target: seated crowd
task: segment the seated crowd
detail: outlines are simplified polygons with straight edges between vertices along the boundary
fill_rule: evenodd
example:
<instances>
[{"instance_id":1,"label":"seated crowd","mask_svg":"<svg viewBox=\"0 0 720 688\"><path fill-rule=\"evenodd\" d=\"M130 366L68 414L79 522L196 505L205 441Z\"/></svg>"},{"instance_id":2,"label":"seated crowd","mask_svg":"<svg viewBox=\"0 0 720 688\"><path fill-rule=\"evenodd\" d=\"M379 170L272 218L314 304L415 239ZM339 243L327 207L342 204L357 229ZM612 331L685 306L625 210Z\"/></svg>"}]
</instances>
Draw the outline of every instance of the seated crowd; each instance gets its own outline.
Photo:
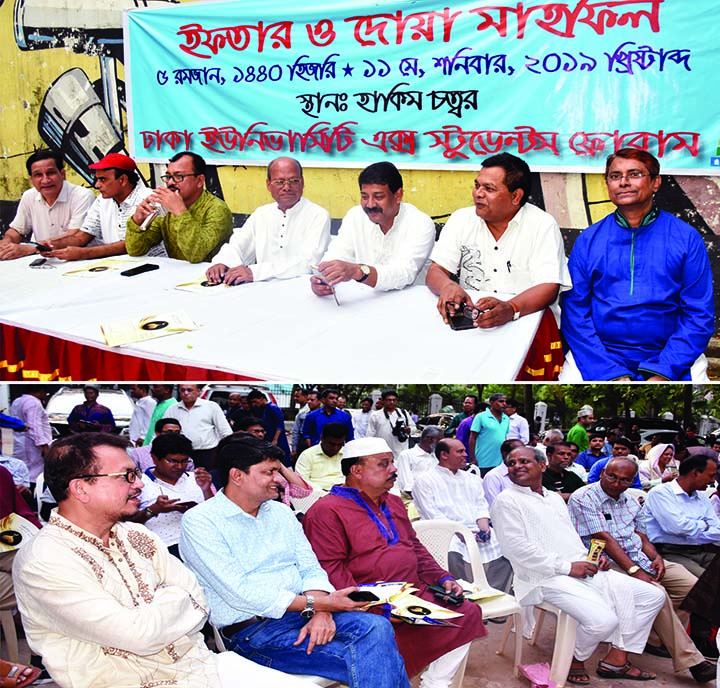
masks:
<instances>
[{"instance_id":1,"label":"seated crowd","mask_svg":"<svg viewBox=\"0 0 720 688\"><path fill-rule=\"evenodd\" d=\"M541 358L559 348L560 330L567 345L561 380L707 380L704 352L715 328L713 282L707 250L698 231L657 206L654 199L661 183L659 161L645 151L625 147L608 156L605 171L608 195L617 210L581 233L568 260L558 222L531 202L532 176L527 162L506 152L483 159L472 190L472 205L453 212L437 238L434 220L404 199L403 176L391 162L377 162L359 172L360 203L345 214L336 237L331 237L329 212L304 197L304 173L299 160L281 156L268 164L266 187L274 202L259 207L237 228L228 205L205 188L207 170L204 158L190 151L179 152L170 159L160 187L147 189L132 158L115 152L90 165L100 196L66 181L62 154L49 150L37 150L26 161L32 187L22 195L16 215L0 242L0 261L36 254L70 261L123 254L164 256L193 263L207 263L207 283L233 285L310 275L311 290L320 297L333 295L338 284L353 281L379 291L400 290L423 280L437 298L437 310L449 326L493 328L540 311L541 323L531 347ZM550 380L559 373L563 358L553 359L543 375Z\"/></svg>"},{"instance_id":2,"label":"seated crowd","mask_svg":"<svg viewBox=\"0 0 720 688\"><path fill-rule=\"evenodd\" d=\"M613 429L606 437L590 432L593 408L583 407L567 442L560 431L549 431L540 444L517 419L518 402L494 393L485 405L468 396L454 428L470 419L473 452L451 432L428 425L413 448L408 438L414 424L392 389L383 392L379 409L354 415L337 406L337 390L299 391L297 402L317 396L322 406L301 416L294 465L271 423L275 405L256 389L227 410L236 428L221 431L211 449L191 438L207 436L206 423L221 423L211 401L198 405L197 386L181 383L181 401L167 405L147 445L140 430L135 448L123 438L94 427L48 443L43 461L45 484L58 504L38 533L13 551L0 553L0 605L19 609L28 642L59 686L300 686L290 674L319 676L359 688L407 686L419 674L421 688L448 688L464 666L473 641L487 636L481 605L461 599L472 576L467 549L477 546L489 586L513 594L527 610L545 601L577 620L576 643L567 681L582 685L590 682L589 659L601 643L609 643L594 672L601 678L646 681L656 676L636 665L629 655L652 654L671 658L673 669L703 683L715 679L717 651L711 640L719 602L713 562L720 547L720 520L717 497L717 450L693 445L691 436L666 445L653 436L644 446L635 430ZM458 614L450 624L404 623L390 604L370 606L361 586L399 580L416 587L416 615L433 614L421 604L434 602ZM462 522L476 537L453 543L446 571L420 542L411 522L417 518ZM0 518L14 514L40 526L8 471L0 465ZM224 652L211 653L201 632L209 619L222 641ZM683 611L683 601L709 595L708 613Z\"/></svg>"}]
</instances>

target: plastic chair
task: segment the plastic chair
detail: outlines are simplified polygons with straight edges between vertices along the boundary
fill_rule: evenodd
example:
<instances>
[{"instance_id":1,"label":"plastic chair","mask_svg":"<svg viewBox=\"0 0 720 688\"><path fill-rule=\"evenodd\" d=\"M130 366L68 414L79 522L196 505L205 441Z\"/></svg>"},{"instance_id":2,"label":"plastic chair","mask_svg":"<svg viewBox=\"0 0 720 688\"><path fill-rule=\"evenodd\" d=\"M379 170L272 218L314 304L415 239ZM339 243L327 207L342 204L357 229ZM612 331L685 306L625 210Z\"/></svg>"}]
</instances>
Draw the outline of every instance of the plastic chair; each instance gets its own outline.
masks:
<instances>
[{"instance_id":1,"label":"plastic chair","mask_svg":"<svg viewBox=\"0 0 720 688\"><path fill-rule=\"evenodd\" d=\"M482 590L490 587L487 580L473 534L464 524L447 520L418 520L412 524L419 539L440 566L447 570L448 566L448 556L450 545L455 535L462 537L466 544L473 577L473 584ZM522 608L514 596L503 593L501 596L478 602L485 619L499 618L509 616L513 616L513 624L507 624L496 654L503 655L509 634L515 627L515 646L513 672L516 678L518 674L518 667L521 662L522 644ZM462 674L459 670L452 685L453 687L460 676L459 686L462 681Z\"/></svg>"},{"instance_id":2,"label":"plastic chair","mask_svg":"<svg viewBox=\"0 0 720 688\"><path fill-rule=\"evenodd\" d=\"M19 662L18 641L13 612L12 610L0 611L0 623L7 647L7 661L14 663Z\"/></svg>"},{"instance_id":3,"label":"plastic chair","mask_svg":"<svg viewBox=\"0 0 720 688\"><path fill-rule=\"evenodd\" d=\"M41 498L45 490L44 481L44 473L40 472L36 478L35 483L35 489L33 494L37 504L38 510L37 516L39 520L43 525L48 522L44 520L40 514L42 506Z\"/></svg>"},{"instance_id":4,"label":"plastic chair","mask_svg":"<svg viewBox=\"0 0 720 688\"><path fill-rule=\"evenodd\" d=\"M555 681L556 688L561 688L565 685L570 668L574 652L576 640L577 621L566 613L548 602L543 602L535 606L539 612L533 635L528 644L535 645L546 612L554 614L557 618L554 646L549 677L550 681Z\"/></svg>"},{"instance_id":5,"label":"plastic chair","mask_svg":"<svg viewBox=\"0 0 720 688\"><path fill-rule=\"evenodd\" d=\"M312 505L319 499L326 495L326 491L319 489L315 489L311 494L306 497L298 498L294 497L290 497L290 502L294 510L298 514L305 514Z\"/></svg>"},{"instance_id":6,"label":"plastic chair","mask_svg":"<svg viewBox=\"0 0 720 688\"><path fill-rule=\"evenodd\" d=\"M324 677L296 674L296 677L309 680L313 684L327 688L339 688L343 687L347 688L347 685ZM218 629L214 624L210 624L213 630L216 649L219 652L223 652L227 651L224 642L224 640Z\"/></svg>"}]
</instances>

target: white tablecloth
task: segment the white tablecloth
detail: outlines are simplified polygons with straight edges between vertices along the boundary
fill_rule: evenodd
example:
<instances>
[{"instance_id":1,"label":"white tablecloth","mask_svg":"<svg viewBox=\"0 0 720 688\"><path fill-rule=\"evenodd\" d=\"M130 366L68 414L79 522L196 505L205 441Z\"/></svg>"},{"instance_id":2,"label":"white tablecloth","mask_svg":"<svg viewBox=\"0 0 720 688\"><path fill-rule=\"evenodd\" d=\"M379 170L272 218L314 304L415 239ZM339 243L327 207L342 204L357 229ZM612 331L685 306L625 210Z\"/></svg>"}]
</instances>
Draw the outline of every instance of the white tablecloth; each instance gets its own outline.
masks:
<instances>
[{"instance_id":1,"label":"white tablecloth","mask_svg":"<svg viewBox=\"0 0 720 688\"><path fill-rule=\"evenodd\" d=\"M515 379L539 324L540 312L492 330L451 331L436 311L436 298L423 284L395 292L379 292L358 283L343 283L337 287L340 308L331 297L317 298L310 290L309 277L247 284L221 290L209 289L206 295L176 290L175 285L198 278L208 266L161 258L139 259L137 263L158 263L161 269L132 277L123 277L115 270L84 277L62 275L65 271L82 267L83 263L58 263L54 269L29 269L33 256L0 263L0 322L107 350L99 323L127 319L139 320L152 313L185 310L198 325L200 329L112 350L156 360L220 370L275 381L299 381L318 380L426 383L510 382Z\"/></svg>"}]
</instances>

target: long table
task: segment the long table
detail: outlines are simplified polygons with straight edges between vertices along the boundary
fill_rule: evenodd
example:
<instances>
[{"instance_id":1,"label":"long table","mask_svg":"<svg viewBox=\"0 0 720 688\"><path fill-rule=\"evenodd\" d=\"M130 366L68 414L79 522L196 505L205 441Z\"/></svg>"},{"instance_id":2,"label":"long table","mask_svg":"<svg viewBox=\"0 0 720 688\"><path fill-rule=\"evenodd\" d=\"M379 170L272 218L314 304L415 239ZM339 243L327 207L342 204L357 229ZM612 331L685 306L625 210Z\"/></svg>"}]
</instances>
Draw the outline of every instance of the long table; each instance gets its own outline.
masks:
<instances>
[{"instance_id":1,"label":"long table","mask_svg":"<svg viewBox=\"0 0 720 688\"><path fill-rule=\"evenodd\" d=\"M213 287L198 294L180 290L175 285L197 279L208 266L161 258L139 259L137 263L153 262L160 266L158 270L127 278L114 269L82 276L64 274L84 264L57 262L53 269L31 269L32 256L0 264L0 379L206 380L251 379L282 381L382 381L431 383L506 382L516 380L540 321L538 313L490 330L451 331L436 311L436 298L423 284L394 292L378 292L358 283L343 283L336 288L340 307L331 297L319 298L311 292L308 277L246 284L230 288ZM124 319L140 320L153 313L183 310L200 326L195 330L110 349L105 343L99 324Z\"/></svg>"}]
</instances>

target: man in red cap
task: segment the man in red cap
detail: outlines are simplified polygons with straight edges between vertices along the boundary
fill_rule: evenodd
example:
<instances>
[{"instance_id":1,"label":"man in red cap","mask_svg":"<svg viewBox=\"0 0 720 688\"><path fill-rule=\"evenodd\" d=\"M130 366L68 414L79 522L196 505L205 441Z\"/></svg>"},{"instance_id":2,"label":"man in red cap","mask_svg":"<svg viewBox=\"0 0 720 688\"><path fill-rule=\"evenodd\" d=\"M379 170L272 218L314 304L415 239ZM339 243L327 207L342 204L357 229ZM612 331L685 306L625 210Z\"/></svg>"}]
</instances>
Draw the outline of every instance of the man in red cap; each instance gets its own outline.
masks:
<instances>
[{"instance_id":1,"label":"man in red cap","mask_svg":"<svg viewBox=\"0 0 720 688\"><path fill-rule=\"evenodd\" d=\"M110 153L96 163L88 165L95 175L94 185L101 193L90 208L81 228L62 237L63 245L59 246L55 241L49 242L53 249L48 255L67 260L84 260L126 254L125 237L127 220L134 213L137 206L142 200L151 194L151 190L141 183L135 160L121 153ZM165 255L161 245L151 252L151 255Z\"/></svg>"}]
</instances>

